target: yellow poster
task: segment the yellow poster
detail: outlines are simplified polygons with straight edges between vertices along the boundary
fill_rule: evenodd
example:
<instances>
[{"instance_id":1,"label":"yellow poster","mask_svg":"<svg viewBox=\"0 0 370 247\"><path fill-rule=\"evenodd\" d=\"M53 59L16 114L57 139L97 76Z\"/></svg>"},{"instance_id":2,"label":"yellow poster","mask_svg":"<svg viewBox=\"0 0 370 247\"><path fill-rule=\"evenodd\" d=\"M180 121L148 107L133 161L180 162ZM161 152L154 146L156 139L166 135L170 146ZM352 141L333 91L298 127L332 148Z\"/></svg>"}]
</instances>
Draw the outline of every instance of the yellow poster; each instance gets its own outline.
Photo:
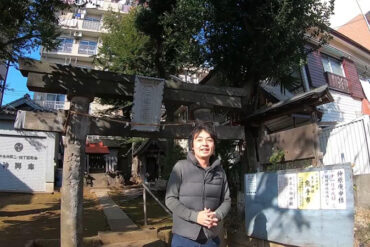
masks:
<instances>
[{"instance_id":1,"label":"yellow poster","mask_svg":"<svg viewBox=\"0 0 370 247\"><path fill-rule=\"evenodd\" d=\"M320 172L318 171L316 172L308 172L298 173L298 208L301 209L320 209L320 200L321 196L320 191Z\"/></svg>"}]
</instances>

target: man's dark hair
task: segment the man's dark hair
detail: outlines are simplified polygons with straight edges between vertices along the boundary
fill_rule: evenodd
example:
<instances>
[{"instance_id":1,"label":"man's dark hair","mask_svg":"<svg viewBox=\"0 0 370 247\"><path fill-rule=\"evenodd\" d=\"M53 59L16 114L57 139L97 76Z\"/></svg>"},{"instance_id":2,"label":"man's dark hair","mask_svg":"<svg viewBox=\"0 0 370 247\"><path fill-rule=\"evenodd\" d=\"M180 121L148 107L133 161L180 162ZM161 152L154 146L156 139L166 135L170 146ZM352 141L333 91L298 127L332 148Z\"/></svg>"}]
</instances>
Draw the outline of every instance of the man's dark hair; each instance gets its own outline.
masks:
<instances>
[{"instance_id":1,"label":"man's dark hair","mask_svg":"<svg viewBox=\"0 0 370 247\"><path fill-rule=\"evenodd\" d=\"M199 124L198 122L192 131L191 134L189 138L189 150L192 150L194 138L202 131L204 131L210 134L211 138L216 142L217 138L216 132L215 132L213 124L209 123L200 122Z\"/></svg>"}]
</instances>

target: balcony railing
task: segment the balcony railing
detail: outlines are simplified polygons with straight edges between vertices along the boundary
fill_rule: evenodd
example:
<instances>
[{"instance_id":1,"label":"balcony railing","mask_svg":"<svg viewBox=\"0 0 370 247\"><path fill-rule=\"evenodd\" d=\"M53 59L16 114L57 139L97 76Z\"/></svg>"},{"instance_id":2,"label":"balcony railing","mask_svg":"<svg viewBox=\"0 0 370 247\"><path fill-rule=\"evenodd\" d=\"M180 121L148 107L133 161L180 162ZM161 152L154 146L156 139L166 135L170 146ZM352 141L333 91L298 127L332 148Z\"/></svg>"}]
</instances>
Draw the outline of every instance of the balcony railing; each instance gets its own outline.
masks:
<instances>
[{"instance_id":1,"label":"balcony railing","mask_svg":"<svg viewBox=\"0 0 370 247\"><path fill-rule=\"evenodd\" d=\"M335 90L340 91L346 93L350 93L349 91L348 80L344 77L328 72L325 72L325 73L329 87Z\"/></svg>"},{"instance_id":2,"label":"balcony railing","mask_svg":"<svg viewBox=\"0 0 370 247\"><path fill-rule=\"evenodd\" d=\"M80 44L79 46L78 53L80 54L95 55L96 53L97 48L96 45L90 45Z\"/></svg>"},{"instance_id":3,"label":"balcony railing","mask_svg":"<svg viewBox=\"0 0 370 247\"><path fill-rule=\"evenodd\" d=\"M82 24L82 28L84 29L91 30L99 31L101 26L101 25L100 21L83 20Z\"/></svg>"},{"instance_id":4,"label":"balcony railing","mask_svg":"<svg viewBox=\"0 0 370 247\"><path fill-rule=\"evenodd\" d=\"M36 101L36 103L43 107L51 109L59 110L60 109L64 109L65 103L64 101Z\"/></svg>"}]
</instances>

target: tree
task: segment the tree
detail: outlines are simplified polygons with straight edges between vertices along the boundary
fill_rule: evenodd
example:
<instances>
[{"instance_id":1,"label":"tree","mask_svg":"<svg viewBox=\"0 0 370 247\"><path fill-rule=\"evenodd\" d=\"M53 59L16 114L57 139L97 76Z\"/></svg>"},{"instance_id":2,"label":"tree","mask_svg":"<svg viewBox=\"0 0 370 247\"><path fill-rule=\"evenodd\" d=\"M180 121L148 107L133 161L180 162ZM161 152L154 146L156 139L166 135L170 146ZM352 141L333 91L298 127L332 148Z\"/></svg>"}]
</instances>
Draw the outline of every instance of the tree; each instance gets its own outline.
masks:
<instances>
[{"instance_id":1,"label":"tree","mask_svg":"<svg viewBox=\"0 0 370 247\"><path fill-rule=\"evenodd\" d=\"M58 44L56 39L59 35L57 12L67 8L67 5L60 0L9 0L0 2L0 60L8 60L14 63L25 51L29 51L41 45L48 49L55 48Z\"/></svg>"},{"instance_id":2,"label":"tree","mask_svg":"<svg viewBox=\"0 0 370 247\"><path fill-rule=\"evenodd\" d=\"M176 74L186 68L195 67L199 67L204 65L204 60L201 54L201 44L197 38L202 29L204 22L204 15L206 10L201 0L170 0L160 1L156 0L152 1L141 0L143 7L139 9L136 21L136 27L141 31L149 36L152 44L153 52L153 57L158 76L165 78L172 74Z\"/></svg>"},{"instance_id":3,"label":"tree","mask_svg":"<svg viewBox=\"0 0 370 247\"><path fill-rule=\"evenodd\" d=\"M293 74L305 61L309 49L305 47L310 39L317 40L316 49L325 43L331 38L328 34L329 26L329 18L333 11L333 0L326 1L316 0L196 0L188 1L176 0L169 1L151 0L146 2L146 6L140 14L137 20L139 29L161 44L178 49L182 55L193 59L196 54L199 60L222 75L222 85L227 85L241 87L247 87L252 97L259 82L263 80L273 81L279 83L286 88L295 85L296 79ZM186 40L185 37L193 39L194 43L188 42L193 49L188 51L188 46L181 44L175 40ZM184 34L183 39L178 39L176 35ZM194 53L195 48L201 49L201 53ZM169 29L174 32L165 33Z\"/></svg>"},{"instance_id":4,"label":"tree","mask_svg":"<svg viewBox=\"0 0 370 247\"><path fill-rule=\"evenodd\" d=\"M102 35L102 41L103 43L99 50L99 54L95 61L105 69L116 72L128 74L142 74L148 76L155 76L156 74L151 56L150 49L149 37L135 28L135 23L137 12L138 10L134 9L128 13L130 14L124 15L112 11L104 15L104 27L110 32Z\"/></svg>"},{"instance_id":5,"label":"tree","mask_svg":"<svg viewBox=\"0 0 370 247\"><path fill-rule=\"evenodd\" d=\"M326 43L330 37L328 33L329 27L329 17L333 12L333 0L326 2L319 0L205 0L209 10L206 16L204 31L206 61L218 71L225 76L229 85L248 87L250 92L255 92L255 88L261 80L273 80L280 83L285 88L295 83L292 74L305 61L308 50L306 48L307 42L312 39L317 41L317 47Z\"/></svg>"},{"instance_id":6,"label":"tree","mask_svg":"<svg viewBox=\"0 0 370 247\"><path fill-rule=\"evenodd\" d=\"M168 78L171 74L177 74L185 68L201 66L204 62L200 54L201 48L196 38L202 27L202 19L195 15L201 1L197 0L167 0L165 1L150 1L132 9L128 15L124 15L111 12L104 17L104 21L106 28L111 31L102 37L103 41L103 45L97 57L97 62L104 67L117 72L139 74L164 78Z\"/></svg>"},{"instance_id":7,"label":"tree","mask_svg":"<svg viewBox=\"0 0 370 247\"><path fill-rule=\"evenodd\" d=\"M155 75L166 78L186 67L197 66L208 66L223 75L222 83L228 85L248 88L252 95L259 82L265 79L279 83L284 87L289 88L297 79L292 75L305 61L308 51L306 46L309 40L316 40L316 49L330 40L329 29L329 18L333 11L333 0L326 2L319 0L165 0L141 0L142 7L138 8L130 21L130 28L146 37L145 48L138 52L129 45L119 49L125 49L125 54L135 54L139 57L145 57L144 67L150 67ZM110 25L111 30L118 30L124 37L123 30L116 26Z\"/></svg>"}]
</instances>

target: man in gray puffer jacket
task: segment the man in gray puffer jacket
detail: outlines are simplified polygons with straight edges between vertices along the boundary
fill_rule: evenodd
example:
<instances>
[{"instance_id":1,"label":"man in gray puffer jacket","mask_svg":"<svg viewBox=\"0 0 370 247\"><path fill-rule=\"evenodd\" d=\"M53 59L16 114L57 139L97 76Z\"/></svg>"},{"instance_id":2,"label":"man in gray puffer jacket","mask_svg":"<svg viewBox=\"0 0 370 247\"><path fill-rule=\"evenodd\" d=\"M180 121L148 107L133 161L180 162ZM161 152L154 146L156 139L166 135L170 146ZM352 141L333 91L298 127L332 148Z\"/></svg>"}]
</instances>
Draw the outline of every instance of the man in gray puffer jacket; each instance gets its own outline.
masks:
<instances>
[{"instance_id":1,"label":"man in gray puffer jacket","mask_svg":"<svg viewBox=\"0 0 370 247\"><path fill-rule=\"evenodd\" d=\"M206 125L202 124L194 128L192 134L191 143L192 151L189 152L186 160L181 160L177 162L172 171L167 185L166 200L166 204L173 214L173 225L172 232L173 234L172 247L187 247L200 246L209 247L218 246L220 241L218 237L221 226L220 221L224 219L230 209L231 201L226 175L221 165L219 160L214 157L215 141L216 136L211 128Z\"/></svg>"}]
</instances>

